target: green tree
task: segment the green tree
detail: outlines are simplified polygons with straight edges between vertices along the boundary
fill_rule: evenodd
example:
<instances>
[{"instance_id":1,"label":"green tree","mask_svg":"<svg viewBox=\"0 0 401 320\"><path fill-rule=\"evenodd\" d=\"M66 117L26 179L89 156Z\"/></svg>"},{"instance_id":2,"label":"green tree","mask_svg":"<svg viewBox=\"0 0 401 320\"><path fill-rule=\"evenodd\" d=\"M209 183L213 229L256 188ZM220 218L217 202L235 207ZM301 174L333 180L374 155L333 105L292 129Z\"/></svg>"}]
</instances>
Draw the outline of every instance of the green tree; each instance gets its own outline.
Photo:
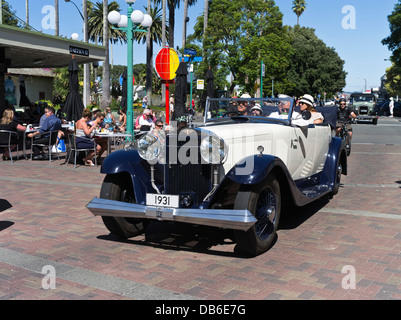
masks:
<instances>
[{"instance_id":1,"label":"green tree","mask_svg":"<svg viewBox=\"0 0 401 320\"><path fill-rule=\"evenodd\" d=\"M3 7L2 18L2 23L8 25L16 27L24 28L24 24L21 25L18 18L16 17L15 12L12 7L7 1L3 0L2 7Z\"/></svg>"},{"instance_id":2,"label":"green tree","mask_svg":"<svg viewBox=\"0 0 401 320\"><path fill-rule=\"evenodd\" d=\"M387 46L390 51L392 51L392 55L391 60L399 66L401 66L401 0L395 5L393 12L388 16L389 27L390 29L390 35L386 38L382 40L382 44Z\"/></svg>"},{"instance_id":3,"label":"green tree","mask_svg":"<svg viewBox=\"0 0 401 320\"><path fill-rule=\"evenodd\" d=\"M252 95L256 91L258 81L260 77L260 63L262 59L266 65L266 78L275 77L278 81L280 92L288 91L288 82L285 77L289 64L288 58L291 52L290 40L287 30L282 24L282 14L273 0L262 1L258 0L249 0L245 2L241 0L212 0L210 4L207 32L207 37L203 37L204 29L204 16L199 16L193 34L189 38L194 44L203 45L202 49L204 58L199 69L205 74L209 65L215 73L215 77L226 77L231 74L230 92L232 93L236 85L241 85ZM263 91L269 95L269 90Z\"/></svg>"},{"instance_id":4,"label":"green tree","mask_svg":"<svg viewBox=\"0 0 401 320\"><path fill-rule=\"evenodd\" d=\"M88 2L88 32L90 41L96 43L103 43L103 2L96 2L95 4ZM112 24L108 23L109 27L109 35L110 43L115 43L119 42L122 43L126 43L127 39L126 35L122 30L118 30L114 29ZM108 12L115 10L116 11L120 12L119 4L115 0L108 4Z\"/></svg>"},{"instance_id":5,"label":"green tree","mask_svg":"<svg viewBox=\"0 0 401 320\"><path fill-rule=\"evenodd\" d=\"M386 76L387 80L385 86L385 88L387 92L390 96L401 96L401 68L400 66L393 63L392 66L386 69Z\"/></svg>"},{"instance_id":6,"label":"green tree","mask_svg":"<svg viewBox=\"0 0 401 320\"><path fill-rule=\"evenodd\" d=\"M334 48L329 47L315 35L314 29L296 26L290 30L294 54L291 60L291 65L288 74L288 80L294 85L293 89L289 94L299 96L305 94L322 94L325 92L328 94L333 94L338 91L341 91L345 85L346 72L344 70L344 61L339 57Z\"/></svg>"},{"instance_id":7,"label":"green tree","mask_svg":"<svg viewBox=\"0 0 401 320\"><path fill-rule=\"evenodd\" d=\"M299 25L299 19L300 17L306 9L306 6L307 4L305 0L293 0L292 7L294 13L296 14L297 18L297 25Z\"/></svg>"}]
</instances>

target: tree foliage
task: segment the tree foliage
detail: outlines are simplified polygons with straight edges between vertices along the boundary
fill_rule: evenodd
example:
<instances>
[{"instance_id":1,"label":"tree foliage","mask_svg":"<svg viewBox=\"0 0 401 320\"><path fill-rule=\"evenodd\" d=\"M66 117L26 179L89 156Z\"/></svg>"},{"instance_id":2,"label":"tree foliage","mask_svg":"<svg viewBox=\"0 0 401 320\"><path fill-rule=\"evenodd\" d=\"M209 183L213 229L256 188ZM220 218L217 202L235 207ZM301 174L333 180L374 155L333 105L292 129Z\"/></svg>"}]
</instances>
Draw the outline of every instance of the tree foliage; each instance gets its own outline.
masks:
<instances>
[{"instance_id":1,"label":"tree foliage","mask_svg":"<svg viewBox=\"0 0 401 320\"><path fill-rule=\"evenodd\" d=\"M288 80L295 85L291 93L292 95L299 96L306 93L313 94L323 94L325 92L328 94L333 94L338 91L341 91L345 85L346 72L344 70L344 61L339 57L334 48L329 47L315 35L314 29L310 28L296 26L290 30L290 35L292 39L292 46L294 50L294 54L291 60L291 65L288 74Z\"/></svg>"},{"instance_id":2,"label":"tree foliage","mask_svg":"<svg viewBox=\"0 0 401 320\"><path fill-rule=\"evenodd\" d=\"M288 82L285 78L285 70L289 64L289 56L291 52L290 40L285 28L282 24L282 13L272 0L261 1L257 0L215 0L210 2L208 26L206 30L207 36L203 40L203 16L198 18L195 28L195 33L190 39L196 40L203 47L203 69L204 73L210 65L215 72L226 76L232 74L232 81L230 87L231 93L236 85L242 85L247 92L254 94L260 75L260 65L263 60L267 71L266 77L274 76L281 80L279 85L284 88Z\"/></svg>"},{"instance_id":3,"label":"tree foliage","mask_svg":"<svg viewBox=\"0 0 401 320\"><path fill-rule=\"evenodd\" d=\"M392 51L392 55L391 60L399 66L401 66L401 0L395 5L393 12L388 17L389 24L390 30L390 35L386 38L382 40L382 44L387 46L390 51Z\"/></svg>"},{"instance_id":4,"label":"tree foliage","mask_svg":"<svg viewBox=\"0 0 401 320\"><path fill-rule=\"evenodd\" d=\"M209 66L213 69L216 78L215 82L221 90L227 82L226 80L231 73L230 93L233 93L234 87L238 85L253 96L258 86L261 70L261 60L265 65L265 70L263 94L271 97L271 90L270 81L274 76L274 94L281 93L298 96L307 93L314 94L325 93L330 94L342 90L345 85L344 61L339 57L334 48L327 47L324 42L317 37L313 29L297 26L293 28L282 25L282 14L273 0L262 1L258 0L214 0L209 3L209 22L206 31L207 37L203 38L203 15L198 17L194 30L194 34L188 38L197 51L203 55L203 62L198 65L196 73L199 77L203 78Z\"/></svg>"},{"instance_id":5,"label":"tree foliage","mask_svg":"<svg viewBox=\"0 0 401 320\"><path fill-rule=\"evenodd\" d=\"M386 76L387 80L385 86L385 88L387 92L390 96L401 96L401 66L398 65L393 63L392 66L386 69Z\"/></svg>"}]
</instances>

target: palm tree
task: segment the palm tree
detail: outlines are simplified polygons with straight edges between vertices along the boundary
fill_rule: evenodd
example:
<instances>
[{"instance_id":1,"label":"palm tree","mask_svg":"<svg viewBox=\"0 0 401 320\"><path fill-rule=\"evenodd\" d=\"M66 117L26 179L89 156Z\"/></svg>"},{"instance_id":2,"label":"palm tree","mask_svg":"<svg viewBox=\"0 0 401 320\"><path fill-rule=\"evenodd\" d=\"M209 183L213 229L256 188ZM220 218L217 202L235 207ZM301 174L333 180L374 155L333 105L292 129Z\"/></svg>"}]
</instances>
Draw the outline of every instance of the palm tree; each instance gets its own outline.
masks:
<instances>
[{"instance_id":1,"label":"palm tree","mask_svg":"<svg viewBox=\"0 0 401 320\"><path fill-rule=\"evenodd\" d=\"M208 14L209 0L203 0L205 1L204 6L204 27L203 32L205 38L205 36L208 23Z\"/></svg>"},{"instance_id":2,"label":"palm tree","mask_svg":"<svg viewBox=\"0 0 401 320\"><path fill-rule=\"evenodd\" d=\"M169 26L168 30L169 38L169 47L174 48L174 39L175 19L175 9L178 9L180 5L181 0L167 0L168 7L169 11L169 18L168 22ZM198 0L188 0L188 6L190 6L194 5L197 1ZM156 4L161 4L159 3L163 0L154 0L155 5ZM184 17L185 21L186 17Z\"/></svg>"},{"instance_id":3,"label":"palm tree","mask_svg":"<svg viewBox=\"0 0 401 320\"><path fill-rule=\"evenodd\" d=\"M146 64L146 92L149 99L152 93L152 80L153 68L152 64L153 48L153 43L162 44L163 32L162 34L163 27L161 9L156 7L154 8L147 9L148 14L153 18L153 22L147 33L141 32L134 32L134 40L144 43L147 42L148 45L147 47Z\"/></svg>"},{"instance_id":4,"label":"palm tree","mask_svg":"<svg viewBox=\"0 0 401 320\"><path fill-rule=\"evenodd\" d=\"M97 1L94 5L88 2L88 32L90 41L97 43L103 43L103 29L104 25L103 20L103 3ZM127 42L126 34L122 31L111 28L114 27L108 22L109 36L110 42L114 43L114 44L118 42L123 43ZM120 10L119 5L116 1L112 1L108 6L107 12L109 12L114 10L119 12Z\"/></svg>"},{"instance_id":5,"label":"palm tree","mask_svg":"<svg viewBox=\"0 0 401 320\"><path fill-rule=\"evenodd\" d=\"M112 26L107 19L108 12L115 10L120 11L119 5L115 0L108 4L108 0L103 0L103 2L97 2L92 6L87 6L93 9L89 12L88 27L88 34L90 40L96 43L101 42L106 48L106 59L103 65L102 94L101 106L106 108L110 103L110 77L109 54L109 39L111 43L122 42L126 42L126 35L120 30L113 29Z\"/></svg>"},{"instance_id":6,"label":"palm tree","mask_svg":"<svg viewBox=\"0 0 401 320\"><path fill-rule=\"evenodd\" d=\"M29 25L29 0L26 0L26 24Z\"/></svg>"},{"instance_id":7,"label":"palm tree","mask_svg":"<svg viewBox=\"0 0 401 320\"><path fill-rule=\"evenodd\" d=\"M55 35L58 36L59 36L59 0L55 0Z\"/></svg>"},{"instance_id":8,"label":"palm tree","mask_svg":"<svg viewBox=\"0 0 401 320\"><path fill-rule=\"evenodd\" d=\"M294 13L296 14L297 18L297 25L299 25L299 18L303 13L306 9L306 6L307 4L305 0L293 0L293 4L292 8Z\"/></svg>"}]
</instances>

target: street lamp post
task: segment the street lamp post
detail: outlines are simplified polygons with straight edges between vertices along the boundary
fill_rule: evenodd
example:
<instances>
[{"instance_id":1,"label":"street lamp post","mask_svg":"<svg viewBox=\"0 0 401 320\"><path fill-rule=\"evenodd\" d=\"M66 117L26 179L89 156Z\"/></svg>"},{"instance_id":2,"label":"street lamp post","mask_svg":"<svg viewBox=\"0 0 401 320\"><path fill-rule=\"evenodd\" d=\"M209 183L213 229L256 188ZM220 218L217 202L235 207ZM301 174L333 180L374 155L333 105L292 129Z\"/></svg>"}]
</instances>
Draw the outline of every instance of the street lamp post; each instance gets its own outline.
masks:
<instances>
[{"instance_id":1,"label":"street lamp post","mask_svg":"<svg viewBox=\"0 0 401 320\"><path fill-rule=\"evenodd\" d=\"M149 27L152 25L153 21L150 15L145 14L138 10L133 10L132 6L136 0L125 0L129 6L127 9L127 16L121 15L116 11L111 11L108 15L108 20L111 24L118 25L116 29L125 31L127 34L127 131L134 137L133 114L133 32L147 32Z\"/></svg>"}]
</instances>

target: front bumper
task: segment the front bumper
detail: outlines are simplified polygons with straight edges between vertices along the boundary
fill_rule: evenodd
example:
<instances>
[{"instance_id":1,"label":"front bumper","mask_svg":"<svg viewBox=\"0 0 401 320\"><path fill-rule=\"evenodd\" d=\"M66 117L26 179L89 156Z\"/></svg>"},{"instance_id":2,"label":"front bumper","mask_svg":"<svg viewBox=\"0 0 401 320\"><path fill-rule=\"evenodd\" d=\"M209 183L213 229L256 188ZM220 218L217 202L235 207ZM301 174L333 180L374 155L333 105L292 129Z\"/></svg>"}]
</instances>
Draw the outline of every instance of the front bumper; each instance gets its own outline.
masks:
<instances>
[{"instance_id":1,"label":"front bumper","mask_svg":"<svg viewBox=\"0 0 401 320\"><path fill-rule=\"evenodd\" d=\"M85 206L96 216L105 216L146 219L152 219L162 221L170 221L187 223L221 228L230 229L241 230L245 231L252 227L257 220L248 210L205 209L193 209L156 207L104 199L95 197Z\"/></svg>"},{"instance_id":2,"label":"front bumper","mask_svg":"<svg viewBox=\"0 0 401 320\"><path fill-rule=\"evenodd\" d=\"M373 120L378 119L378 116L361 115L360 115L357 115L357 116L356 120L359 121L375 121Z\"/></svg>"}]
</instances>

